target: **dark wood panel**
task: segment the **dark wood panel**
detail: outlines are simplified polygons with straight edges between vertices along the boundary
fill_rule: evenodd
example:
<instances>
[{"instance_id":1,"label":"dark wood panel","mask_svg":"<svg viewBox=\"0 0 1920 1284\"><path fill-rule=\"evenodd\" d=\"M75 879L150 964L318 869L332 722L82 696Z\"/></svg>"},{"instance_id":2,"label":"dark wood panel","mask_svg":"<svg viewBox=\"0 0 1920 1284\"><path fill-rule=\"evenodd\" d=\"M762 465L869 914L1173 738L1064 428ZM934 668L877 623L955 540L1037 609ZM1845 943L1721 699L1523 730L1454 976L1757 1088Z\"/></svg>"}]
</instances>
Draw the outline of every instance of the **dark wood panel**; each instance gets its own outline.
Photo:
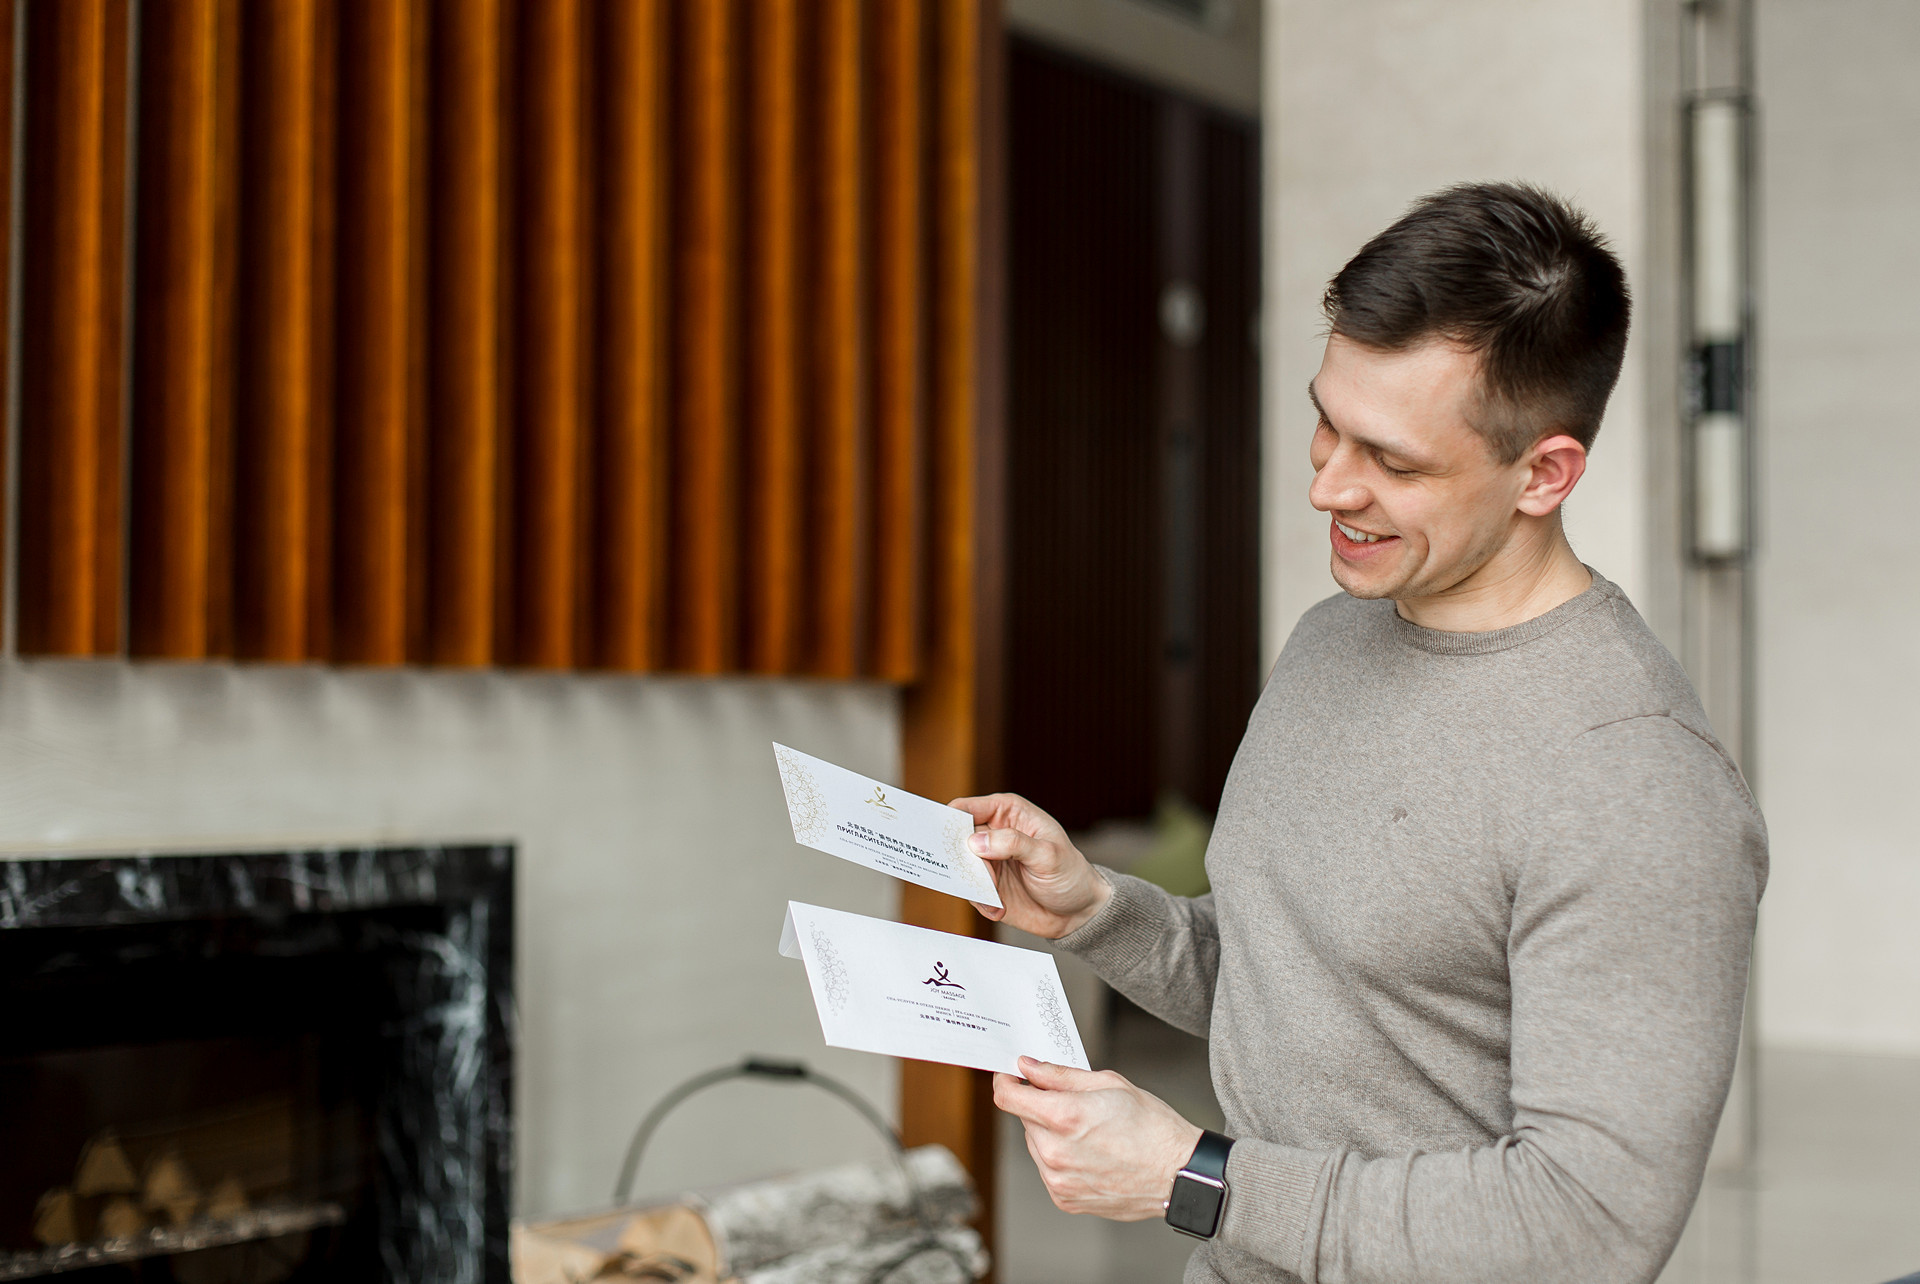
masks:
<instances>
[{"instance_id":1,"label":"dark wood panel","mask_svg":"<svg viewBox=\"0 0 1920 1284\"><path fill-rule=\"evenodd\" d=\"M590 187L587 169L588 29L584 0L549 0L523 8L519 45L521 134L519 151L520 269L516 300L519 317L515 611L517 663L544 668L564 668L592 660L587 643L589 483L587 451L590 426Z\"/></svg>"},{"instance_id":2,"label":"dark wood panel","mask_svg":"<svg viewBox=\"0 0 1920 1284\"><path fill-rule=\"evenodd\" d=\"M344 0L341 6L339 182L338 412L334 486L332 650L334 658L348 663L397 664L407 660L411 515L416 423L411 369L416 301L414 131L417 24L421 16L416 0Z\"/></svg>"},{"instance_id":3,"label":"dark wood panel","mask_svg":"<svg viewBox=\"0 0 1920 1284\"><path fill-rule=\"evenodd\" d=\"M921 156L929 141L922 104L925 91L926 21L922 0L880 0L873 9L870 61L872 83L872 395L873 421L871 669L875 676L902 683L918 674L922 604L924 400L924 173Z\"/></svg>"},{"instance_id":4,"label":"dark wood panel","mask_svg":"<svg viewBox=\"0 0 1920 1284\"><path fill-rule=\"evenodd\" d=\"M871 506L868 413L866 291L863 6L859 0L819 0L814 132L818 141L813 246L814 296L810 322L814 443L809 524L818 542L814 555L812 668L823 676L847 678L863 672L867 637Z\"/></svg>"},{"instance_id":5,"label":"dark wood panel","mask_svg":"<svg viewBox=\"0 0 1920 1284\"><path fill-rule=\"evenodd\" d=\"M931 490L927 580L929 630L920 680L903 694L903 781L910 790L942 800L996 787L998 779L1002 565L1003 473L999 337L1002 332L1000 168L1004 141L1000 116L1000 7L991 0L945 0L934 7L933 147L931 369L928 466L939 481ZM978 1071L907 1061L901 1067L901 1132L906 1144L943 1143L962 1159L977 1185L984 1210L979 1225L991 1244L997 1114L992 1105L990 1077ZM962 934L989 936L993 927L965 903L910 887L902 889L902 920Z\"/></svg>"},{"instance_id":6,"label":"dark wood panel","mask_svg":"<svg viewBox=\"0 0 1920 1284\"><path fill-rule=\"evenodd\" d=\"M36 251L23 256L22 396L19 451L18 642L23 654L108 655L121 649L122 451L128 14L124 0L73 0L28 8L27 91L23 237Z\"/></svg>"},{"instance_id":7,"label":"dark wood panel","mask_svg":"<svg viewBox=\"0 0 1920 1284\"><path fill-rule=\"evenodd\" d=\"M1010 139L1009 273L1016 301L1009 315L1011 495L1010 601L1021 631L1010 657L1006 703L1048 734L1013 736L1008 744L1006 787L1025 794L1072 827L1107 818L1147 815L1154 801L1161 620L1161 456L1156 417L1157 295L1155 228L1155 101L1151 91L1018 42L1011 55L1009 109L1019 126Z\"/></svg>"},{"instance_id":8,"label":"dark wood panel","mask_svg":"<svg viewBox=\"0 0 1920 1284\"><path fill-rule=\"evenodd\" d=\"M239 314L236 367L234 566L235 652L243 658L293 662L324 656L327 576L325 536L328 506L328 329L324 322L323 232L332 193L324 185L328 134L322 98L328 75L319 0L259 0L242 8L240 87Z\"/></svg>"},{"instance_id":9,"label":"dark wood panel","mask_svg":"<svg viewBox=\"0 0 1920 1284\"><path fill-rule=\"evenodd\" d=\"M673 664L696 673L719 673L735 667L739 650L739 225L739 103L741 96L741 56L737 8L733 0L712 0L698 5L672 6L676 29L676 205L673 234L674 314Z\"/></svg>"},{"instance_id":10,"label":"dark wood panel","mask_svg":"<svg viewBox=\"0 0 1920 1284\"><path fill-rule=\"evenodd\" d=\"M486 666L506 659L507 551L507 423L502 397L503 319L503 98L504 18L502 0L440 0L433 9L432 206L429 422L428 655L433 663L462 667Z\"/></svg>"},{"instance_id":11,"label":"dark wood panel","mask_svg":"<svg viewBox=\"0 0 1920 1284\"><path fill-rule=\"evenodd\" d=\"M0 138L14 139L14 98L18 73L17 12L15 0L0 0ZM0 186L0 244L11 246L13 238L14 221L18 214L13 202L13 185L11 181ZM9 529L6 499L7 475L12 462L6 458L8 451L0 449L0 532ZM13 283L11 253L0 256L0 299L11 299ZM0 407L12 406L12 362L0 362Z\"/></svg>"},{"instance_id":12,"label":"dark wood panel","mask_svg":"<svg viewBox=\"0 0 1920 1284\"><path fill-rule=\"evenodd\" d=\"M668 494L667 379L669 56L668 0L631 0L605 8L602 28L600 235L598 313L600 320L597 557L599 663L632 672L666 666Z\"/></svg>"},{"instance_id":13,"label":"dark wood panel","mask_svg":"<svg viewBox=\"0 0 1920 1284\"><path fill-rule=\"evenodd\" d=\"M1253 125L1214 115L1204 128L1205 256L1202 281L1210 320L1201 347L1207 430L1199 480L1206 500L1201 516L1198 592L1202 610L1196 806L1213 812L1265 676L1260 671L1260 363L1255 329L1261 282L1259 133Z\"/></svg>"},{"instance_id":14,"label":"dark wood panel","mask_svg":"<svg viewBox=\"0 0 1920 1284\"><path fill-rule=\"evenodd\" d=\"M142 9L138 160L141 201L138 209L130 501L129 648L136 657L199 659L231 652L233 236L235 71L238 7L229 0L155 0Z\"/></svg>"},{"instance_id":15,"label":"dark wood panel","mask_svg":"<svg viewBox=\"0 0 1920 1284\"><path fill-rule=\"evenodd\" d=\"M805 431L808 426L802 356L802 259L808 226L801 165L803 106L812 95L803 91L803 39L811 34L815 6L796 0L753 0L748 9L747 229L745 463L747 490L744 560L746 635L745 667L760 673L789 673L801 667L802 628L806 618Z\"/></svg>"}]
</instances>

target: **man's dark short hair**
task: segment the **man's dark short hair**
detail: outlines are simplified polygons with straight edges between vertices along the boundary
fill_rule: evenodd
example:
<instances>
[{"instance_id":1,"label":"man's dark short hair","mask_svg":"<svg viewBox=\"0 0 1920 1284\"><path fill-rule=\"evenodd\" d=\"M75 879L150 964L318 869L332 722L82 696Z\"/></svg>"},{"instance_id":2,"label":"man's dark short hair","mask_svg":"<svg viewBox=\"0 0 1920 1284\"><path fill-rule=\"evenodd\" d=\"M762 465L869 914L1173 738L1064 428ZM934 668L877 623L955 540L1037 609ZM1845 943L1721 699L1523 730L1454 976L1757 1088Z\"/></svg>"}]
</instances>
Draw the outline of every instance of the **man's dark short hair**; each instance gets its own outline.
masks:
<instances>
[{"instance_id":1,"label":"man's dark short hair","mask_svg":"<svg viewBox=\"0 0 1920 1284\"><path fill-rule=\"evenodd\" d=\"M1511 463L1542 437L1565 432L1590 448L1622 365L1630 320L1630 296L1622 267L1588 217L1560 197L1525 183L1476 183L1453 186L1418 201L1402 218L1368 242L1333 279L1322 301L1332 332L1370 348L1394 352L1439 338L1456 343L1482 357L1482 411L1474 421L1502 462Z\"/></svg>"}]
</instances>

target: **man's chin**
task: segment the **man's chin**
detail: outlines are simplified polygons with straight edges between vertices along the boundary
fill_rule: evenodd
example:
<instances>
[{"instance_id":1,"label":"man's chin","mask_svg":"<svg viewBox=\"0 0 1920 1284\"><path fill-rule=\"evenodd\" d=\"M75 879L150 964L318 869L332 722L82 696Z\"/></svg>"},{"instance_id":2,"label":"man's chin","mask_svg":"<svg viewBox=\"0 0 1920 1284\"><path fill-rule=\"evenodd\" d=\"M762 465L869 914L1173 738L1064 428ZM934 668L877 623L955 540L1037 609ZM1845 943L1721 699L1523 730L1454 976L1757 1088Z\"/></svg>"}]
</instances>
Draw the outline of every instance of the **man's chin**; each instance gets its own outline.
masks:
<instances>
[{"instance_id":1,"label":"man's chin","mask_svg":"<svg viewBox=\"0 0 1920 1284\"><path fill-rule=\"evenodd\" d=\"M1341 559L1337 553L1330 558L1332 576L1338 585L1350 596L1364 600L1375 600L1399 597L1402 585L1398 577L1380 576L1365 576L1358 574Z\"/></svg>"}]
</instances>

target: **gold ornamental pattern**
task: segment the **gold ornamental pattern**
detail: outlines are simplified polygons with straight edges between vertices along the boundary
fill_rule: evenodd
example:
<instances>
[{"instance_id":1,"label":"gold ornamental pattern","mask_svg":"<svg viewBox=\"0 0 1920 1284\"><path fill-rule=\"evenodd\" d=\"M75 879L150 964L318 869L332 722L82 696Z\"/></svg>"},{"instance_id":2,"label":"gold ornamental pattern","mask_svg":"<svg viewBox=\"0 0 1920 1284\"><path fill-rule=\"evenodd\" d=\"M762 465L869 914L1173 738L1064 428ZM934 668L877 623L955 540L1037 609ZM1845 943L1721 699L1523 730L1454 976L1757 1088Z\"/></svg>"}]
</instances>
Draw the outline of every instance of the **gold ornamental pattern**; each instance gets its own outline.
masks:
<instances>
[{"instance_id":1,"label":"gold ornamental pattern","mask_svg":"<svg viewBox=\"0 0 1920 1284\"><path fill-rule=\"evenodd\" d=\"M776 758L796 839L807 844L823 842L831 837L831 825L825 793L808 767L795 752L783 746L775 746Z\"/></svg>"}]
</instances>

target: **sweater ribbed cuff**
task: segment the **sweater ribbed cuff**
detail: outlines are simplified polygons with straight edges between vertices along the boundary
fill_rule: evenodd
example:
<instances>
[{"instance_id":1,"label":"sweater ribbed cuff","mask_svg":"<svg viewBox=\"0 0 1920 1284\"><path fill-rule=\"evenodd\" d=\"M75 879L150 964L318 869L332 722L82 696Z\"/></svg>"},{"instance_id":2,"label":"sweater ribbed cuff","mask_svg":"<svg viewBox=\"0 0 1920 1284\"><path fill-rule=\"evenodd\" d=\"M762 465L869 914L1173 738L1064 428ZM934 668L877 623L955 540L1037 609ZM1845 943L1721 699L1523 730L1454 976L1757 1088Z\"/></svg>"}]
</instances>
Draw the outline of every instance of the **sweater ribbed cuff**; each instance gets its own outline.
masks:
<instances>
[{"instance_id":1,"label":"sweater ribbed cuff","mask_svg":"<svg viewBox=\"0 0 1920 1284\"><path fill-rule=\"evenodd\" d=\"M1314 1226L1326 1206L1319 1187L1330 1179L1333 1155L1280 1145L1256 1139L1238 1139L1230 1155L1226 1176L1230 1192L1225 1218L1216 1241L1289 1270L1310 1283L1317 1278L1317 1263L1305 1261L1308 1245L1318 1239Z\"/></svg>"},{"instance_id":2,"label":"sweater ribbed cuff","mask_svg":"<svg viewBox=\"0 0 1920 1284\"><path fill-rule=\"evenodd\" d=\"M1077 930L1056 940L1055 945L1085 960L1102 977L1118 979L1150 956L1174 925L1170 896L1165 891L1140 879L1098 866L1094 867L1113 888L1113 896L1095 916Z\"/></svg>"}]
</instances>

